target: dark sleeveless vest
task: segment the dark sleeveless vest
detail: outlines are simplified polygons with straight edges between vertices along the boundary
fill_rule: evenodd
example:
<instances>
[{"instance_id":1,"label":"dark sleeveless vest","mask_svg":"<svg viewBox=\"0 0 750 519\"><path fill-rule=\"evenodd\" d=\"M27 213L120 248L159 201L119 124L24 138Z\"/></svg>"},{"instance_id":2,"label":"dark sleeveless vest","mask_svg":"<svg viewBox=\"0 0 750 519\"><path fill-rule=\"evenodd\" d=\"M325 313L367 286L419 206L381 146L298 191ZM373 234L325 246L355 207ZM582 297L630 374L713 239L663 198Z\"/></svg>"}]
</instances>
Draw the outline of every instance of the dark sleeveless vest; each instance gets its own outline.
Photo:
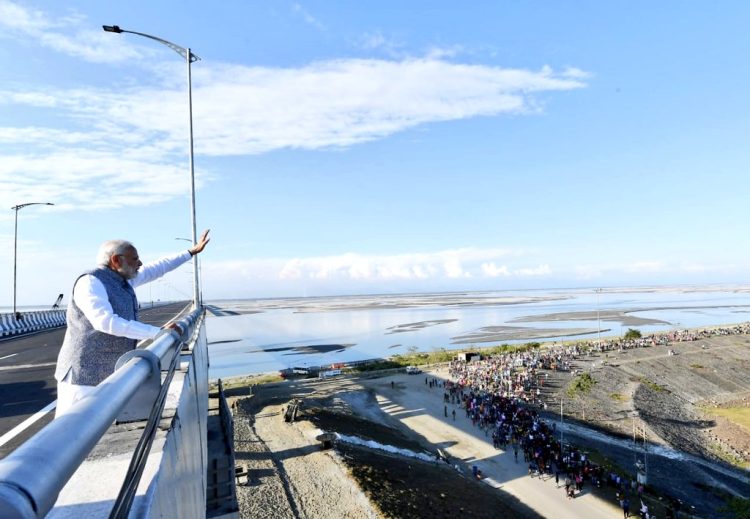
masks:
<instances>
[{"instance_id":1,"label":"dark sleeveless vest","mask_svg":"<svg viewBox=\"0 0 750 519\"><path fill-rule=\"evenodd\" d=\"M55 378L61 382L70 371L69 382L76 385L97 385L114 371L115 363L120 356L136 347L137 340L112 335L96 331L72 299L66 313L67 328L64 340L58 358ZM138 304L134 290L128 281L110 268L101 267L83 274L76 281L88 274L95 276L105 287L109 301L115 314L127 320L136 320Z\"/></svg>"}]
</instances>

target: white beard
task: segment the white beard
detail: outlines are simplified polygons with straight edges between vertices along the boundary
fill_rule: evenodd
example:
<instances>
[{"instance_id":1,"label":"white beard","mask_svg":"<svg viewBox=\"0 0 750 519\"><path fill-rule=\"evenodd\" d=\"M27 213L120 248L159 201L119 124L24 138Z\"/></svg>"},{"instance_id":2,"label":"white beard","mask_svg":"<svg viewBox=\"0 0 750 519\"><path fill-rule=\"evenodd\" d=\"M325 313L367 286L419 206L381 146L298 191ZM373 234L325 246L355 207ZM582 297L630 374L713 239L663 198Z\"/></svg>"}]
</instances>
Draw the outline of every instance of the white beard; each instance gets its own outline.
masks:
<instances>
[{"instance_id":1,"label":"white beard","mask_svg":"<svg viewBox=\"0 0 750 519\"><path fill-rule=\"evenodd\" d=\"M130 266L131 265L123 264L117 271L121 276L128 280L135 278L137 274L137 269Z\"/></svg>"}]
</instances>

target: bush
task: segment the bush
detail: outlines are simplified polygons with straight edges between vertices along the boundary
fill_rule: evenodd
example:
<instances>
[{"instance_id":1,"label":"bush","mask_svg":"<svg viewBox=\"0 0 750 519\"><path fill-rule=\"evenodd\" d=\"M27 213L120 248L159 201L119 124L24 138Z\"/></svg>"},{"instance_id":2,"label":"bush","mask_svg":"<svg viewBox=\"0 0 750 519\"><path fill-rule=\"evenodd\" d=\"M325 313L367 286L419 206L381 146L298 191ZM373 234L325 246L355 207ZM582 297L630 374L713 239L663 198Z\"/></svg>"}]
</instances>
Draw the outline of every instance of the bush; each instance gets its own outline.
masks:
<instances>
[{"instance_id":1,"label":"bush","mask_svg":"<svg viewBox=\"0 0 750 519\"><path fill-rule=\"evenodd\" d=\"M750 500L740 497L732 496L727 501L727 505L721 509L721 511L730 513L732 517L740 519L740 518L745 519L750 518Z\"/></svg>"},{"instance_id":2,"label":"bush","mask_svg":"<svg viewBox=\"0 0 750 519\"><path fill-rule=\"evenodd\" d=\"M596 380L588 373L584 373L579 375L570 383L568 387L567 392L570 397L574 397L578 393L585 393L589 392L596 383Z\"/></svg>"},{"instance_id":3,"label":"bush","mask_svg":"<svg viewBox=\"0 0 750 519\"><path fill-rule=\"evenodd\" d=\"M641 383L653 391L658 392L662 391L666 388L644 377L641 377L639 380Z\"/></svg>"},{"instance_id":4,"label":"bush","mask_svg":"<svg viewBox=\"0 0 750 519\"><path fill-rule=\"evenodd\" d=\"M642 336L641 332L637 329L629 328L625 334L624 337L625 340L631 340L640 339Z\"/></svg>"}]
</instances>

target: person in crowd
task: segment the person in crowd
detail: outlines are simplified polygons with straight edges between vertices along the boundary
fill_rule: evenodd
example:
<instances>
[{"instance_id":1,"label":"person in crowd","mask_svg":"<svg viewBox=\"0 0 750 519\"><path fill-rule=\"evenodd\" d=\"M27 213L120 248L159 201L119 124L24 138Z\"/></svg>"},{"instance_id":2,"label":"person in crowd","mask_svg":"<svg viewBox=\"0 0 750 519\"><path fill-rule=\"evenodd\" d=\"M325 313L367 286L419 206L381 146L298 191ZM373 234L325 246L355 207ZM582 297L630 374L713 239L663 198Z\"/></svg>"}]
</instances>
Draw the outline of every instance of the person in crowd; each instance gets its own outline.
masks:
<instances>
[{"instance_id":1,"label":"person in crowd","mask_svg":"<svg viewBox=\"0 0 750 519\"><path fill-rule=\"evenodd\" d=\"M177 324L171 323L161 328L137 321L139 307L134 288L157 279L188 261L193 256L202 252L210 240L207 229L192 248L145 265L141 261L134 245L126 240L110 240L101 244L97 257L97 267L82 274L74 281L73 294L66 315L67 330L58 356L55 377L58 382L56 416L60 417L68 412L73 404L91 394L97 385L114 372L116 362L125 353L135 348L137 341L155 338L163 329L174 330L181 336L182 332Z\"/></svg>"}]
</instances>

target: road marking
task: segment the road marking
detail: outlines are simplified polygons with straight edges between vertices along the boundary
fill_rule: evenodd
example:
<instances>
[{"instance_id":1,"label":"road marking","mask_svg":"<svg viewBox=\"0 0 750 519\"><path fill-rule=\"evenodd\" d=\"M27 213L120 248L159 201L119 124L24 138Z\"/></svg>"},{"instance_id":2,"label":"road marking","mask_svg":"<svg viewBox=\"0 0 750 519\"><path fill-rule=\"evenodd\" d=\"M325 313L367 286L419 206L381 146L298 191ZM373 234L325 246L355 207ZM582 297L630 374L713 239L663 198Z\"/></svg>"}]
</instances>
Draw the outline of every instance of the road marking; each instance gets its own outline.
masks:
<instances>
[{"instance_id":1,"label":"road marking","mask_svg":"<svg viewBox=\"0 0 750 519\"><path fill-rule=\"evenodd\" d=\"M56 400L55 400L39 411L0 437L0 447L7 443L17 436L34 423L43 417L50 411L56 408Z\"/></svg>"},{"instance_id":2,"label":"road marking","mask_svg":"<svg viewBox=\"0 0 750 519\"><path fill-rule=\"evenodd\" d=\"M6 359L14 356L18 354L17 353L13 353L15 354L11 354L3 357L0 357L0 360Z\"/></svg>"},{"instance_id":3,"label":"road marking","mask_svg":"<svg viewBox=\"0 0 750 519\"><path fill-rule=\"evenodd\" d=\"M18 365L4 366L0 367L0 371L6 371L20 369L25 369L40 368L52 366L56 366L56 362L48 362L50 363L30 364Z\"/></svg>"}]
</instances>

